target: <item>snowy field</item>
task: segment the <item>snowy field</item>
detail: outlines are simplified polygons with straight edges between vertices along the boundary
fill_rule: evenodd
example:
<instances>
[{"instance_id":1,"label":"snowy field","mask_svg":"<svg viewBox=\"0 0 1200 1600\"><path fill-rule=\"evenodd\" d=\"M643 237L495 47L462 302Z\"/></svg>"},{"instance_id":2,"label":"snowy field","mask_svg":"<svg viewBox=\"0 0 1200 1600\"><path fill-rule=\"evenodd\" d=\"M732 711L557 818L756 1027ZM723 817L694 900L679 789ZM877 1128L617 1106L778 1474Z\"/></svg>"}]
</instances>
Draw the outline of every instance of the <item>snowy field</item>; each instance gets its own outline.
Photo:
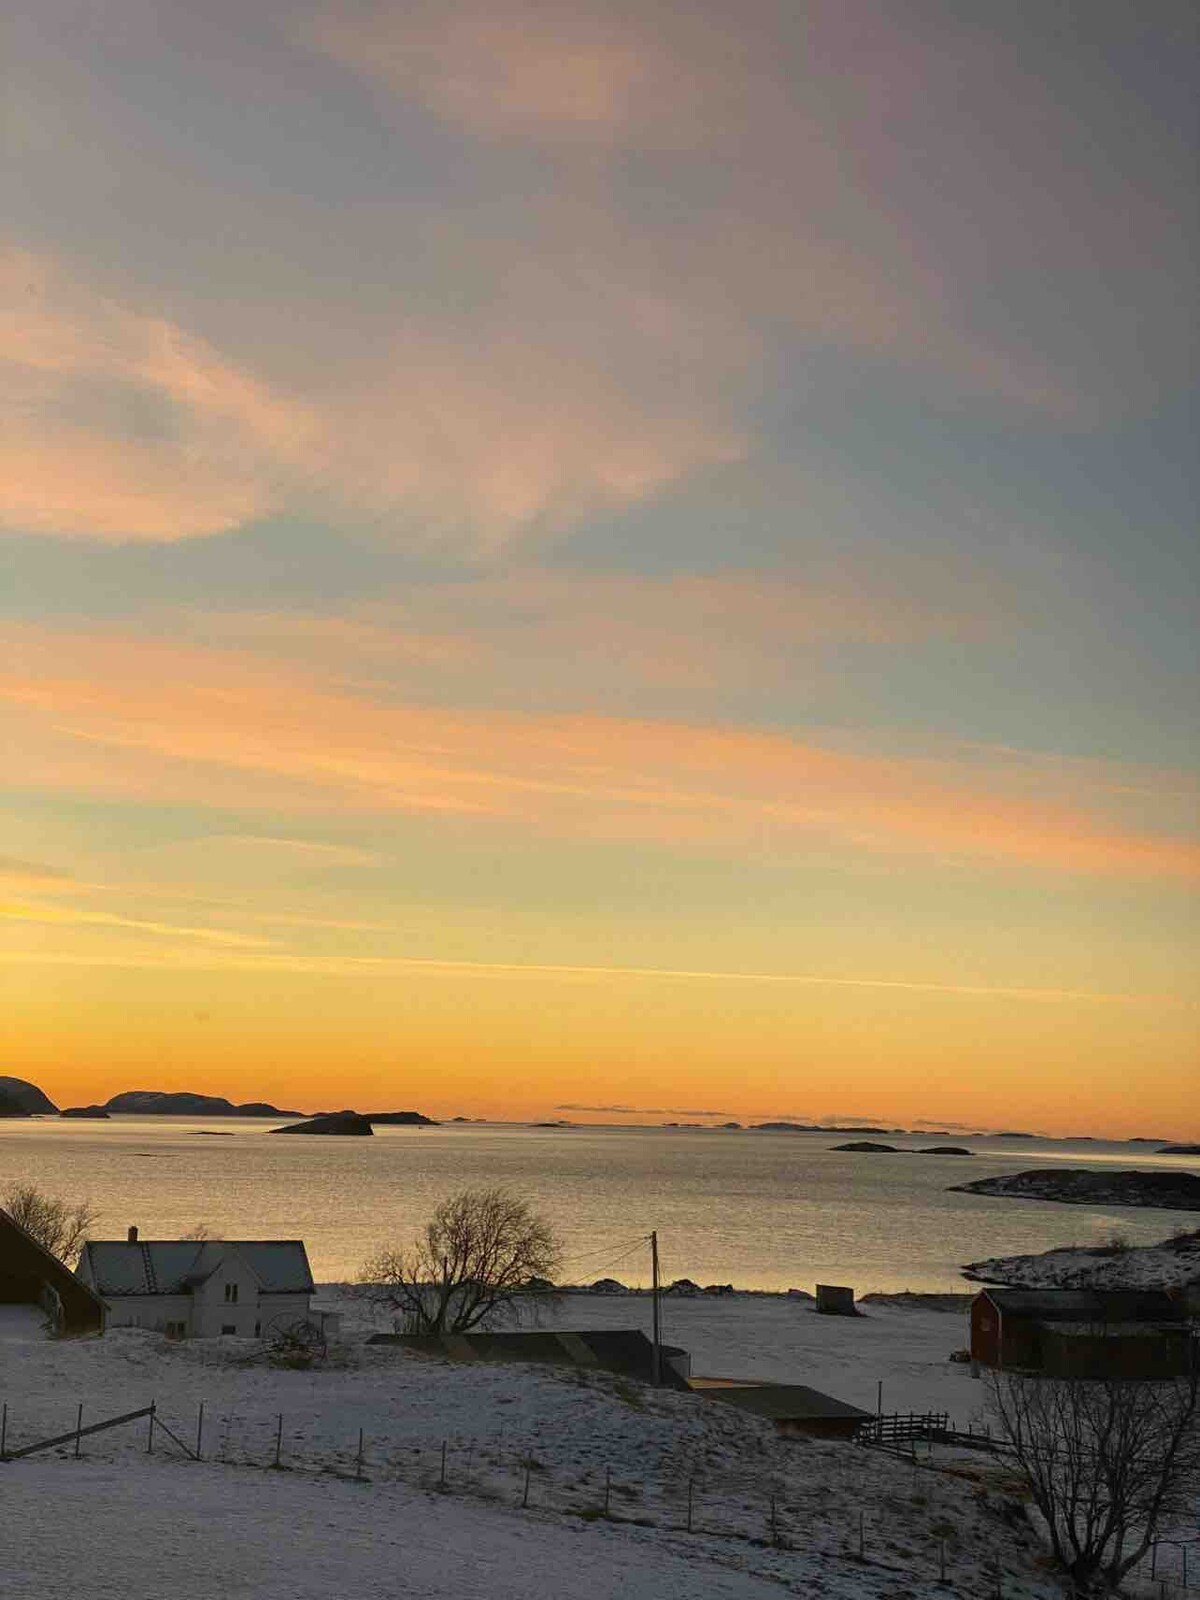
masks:
<instances>
[{"instance_id":1,"label":"snowy field","mask_svg":"<svg viewBox=\"0 0 1200 1600\"><path fill-rule=\"evenodd\" d=\"M194 1462L159 1429L151 1456L145 1420L83 1439L78 1461L71 1444L0 1468L6 1502L3 1595L53 1600L86 1592L100 1600L209 1600L217 1594L265 1600L369 1600L372 1596L605 1597L827 1595L836 1600L994 1594L998 1568L1007 1600L1046 1600L1059 1593L1031 1533L986 1461L969 1461L953 1476L845 1444L784 1440L759 1419L693 1395L654 1391L610 1376L517 1366L464 1367L363 1343L356 1329L327 1365L304 1372L272 1368L252 1343L229 1339L175 1344L136 1329L114 1330L100 1340L50 1341L9 1318L0 1345L0 1398L8 1405L8 1449L73 1428L81 1402L85 1424L156 1402L162 1420L193 1446L203 1404L203 1462ZM850 1369L841 1331L797 1304L763 1301L738 1323L734 1300L674 1307L669 1332L681 1338L686 1314L705 1369L733 1371L731 1351L762 1341L761 1375L816 1379L820 1340L828 1344L822 1378L838 1394L836 1374ZM845 1328L863 1329L896 1402L931 1394L935 1362L962 1340L960 1314L884 1307ZM780 1369L770 1350L801 1365ZM611 1301L605 1324L621 1322ZM795 1327L771 1320L789 1311Z\"/></svg>"}]
</instances>

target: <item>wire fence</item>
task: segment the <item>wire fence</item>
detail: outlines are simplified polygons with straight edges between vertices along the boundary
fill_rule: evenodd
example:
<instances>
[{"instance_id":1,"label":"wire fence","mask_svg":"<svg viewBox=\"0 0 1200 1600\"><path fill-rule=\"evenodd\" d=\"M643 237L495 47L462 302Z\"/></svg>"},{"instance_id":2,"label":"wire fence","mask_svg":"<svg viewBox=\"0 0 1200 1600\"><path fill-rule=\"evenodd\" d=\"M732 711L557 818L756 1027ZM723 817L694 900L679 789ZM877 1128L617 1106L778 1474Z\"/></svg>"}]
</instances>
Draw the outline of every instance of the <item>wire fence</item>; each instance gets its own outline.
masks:
<instances>
[{"instance_id":1,"label":"wire fence","mask_svg":"<svg viewBox=\"0 0 1200 1600\"><path fill-rule=\"evenodd\" d=\"M536 1441L519 1433L412 1439L362 1428L338 1437L336 1426L315 1419L289 1420L287 1413L253 1414L198 1405L193 1412L155 1402L113 1418L98 1419L98 1408L81 1403L70 1408L69 1426L44 1438L30 1437L11 1406L2 1414L7 1463L44 1451L72 1459L94 1455L116 1462L151 1456L370 1484L401 1484L427 1492L462 1496L531 1512L647 1529L771 1553L776 1571L786 1581L789 1554L804 1555L806 1562L853 1563L868 1577L945 1585L945 1592L979 1600L1001 1600L1009 1590L1002 1555L966 1547L948 1507L939 1509L936 1493L914 1469L909 1503L886 1514L863 1501L851 1512L817 1486L828 1505L813 1504L783 1472L728 1468L716 1471L680 1456L657 1476L639 1476L617 1467L547 1460Z\"/></svg>"}]
</instances>

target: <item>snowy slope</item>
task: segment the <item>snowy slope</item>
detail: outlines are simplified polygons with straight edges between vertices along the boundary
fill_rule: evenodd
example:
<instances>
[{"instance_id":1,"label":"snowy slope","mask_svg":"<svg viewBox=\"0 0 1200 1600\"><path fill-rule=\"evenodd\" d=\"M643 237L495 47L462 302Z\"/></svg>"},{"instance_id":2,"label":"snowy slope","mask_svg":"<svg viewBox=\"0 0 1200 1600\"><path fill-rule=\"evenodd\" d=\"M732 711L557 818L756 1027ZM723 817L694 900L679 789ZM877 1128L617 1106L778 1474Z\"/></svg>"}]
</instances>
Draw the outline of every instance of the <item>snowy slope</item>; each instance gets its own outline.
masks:
<instances>
[{"instance_id":1,"label":"snowy slope","mask_svg":"<svg viewBox=\"0 0 1200 1600\"><path fill-rule=\"evenodd\" d=\"M1135 1247L1118 1243L1110 1246L1062 1248L1039 1254L991 1258L964 1266L964 1275L975 1280L1018 1287L1084 1287L1101 1288L1200 1287L1200 1230L1180 1233L1155 1246Z\"/></svg>"},{"instance_id":2,"label":"snowy slope","mask_svg":"<svg viewBox=\"0 0 1200 1600\"><path fill-rule=\"evenodd\" d=\"M652 1391L602 1375L513 1366L464 1366L417 1358L392 1347L349 1346L337 1363L309 1372L273 1370L247 1341L175 1343L124 1328L92 1341L6 1340L0 1350L0 1398L8 1404L8 1448L72 1427L81 1401L86 1422L154 1401L180 1439L195 1440L199 1404L204 1402L204 1463L188 1462L161 1432L148 1456L144 1421L83 1440L81 1462L65 1448L3 1467L11 1572L4 1595L50 1597L83 1592L69 1574L84 1569L97 1600L205 1599L217 1593L263 1600L368 1600L375 1595L604 1597L751 1596L780 1591L846 1600L990 1592L992 1563L1000 1562L1008 1600L1047 1600L1056 1593L1027 1527L1007 1515L1003 1490L977 1481L984 1464L960 1480L846 1444L783 1440L761 1420L696 1396ZM607 1476L616 1523L599 1523ZM364 1482L354 1482L359 1428L364 1431ZM685 1531L689 1481L694 1492L695 1532ZM943 1540L950 1585L936 1585ZM437 1494L443 1443L447 1451L446 1490ZM774 1499L778 1548L768 1537ZM283 1471L272 1470L277 1436ZM855 1560L861 1530L867 1560Z\"/></svg>"}]
</instances>

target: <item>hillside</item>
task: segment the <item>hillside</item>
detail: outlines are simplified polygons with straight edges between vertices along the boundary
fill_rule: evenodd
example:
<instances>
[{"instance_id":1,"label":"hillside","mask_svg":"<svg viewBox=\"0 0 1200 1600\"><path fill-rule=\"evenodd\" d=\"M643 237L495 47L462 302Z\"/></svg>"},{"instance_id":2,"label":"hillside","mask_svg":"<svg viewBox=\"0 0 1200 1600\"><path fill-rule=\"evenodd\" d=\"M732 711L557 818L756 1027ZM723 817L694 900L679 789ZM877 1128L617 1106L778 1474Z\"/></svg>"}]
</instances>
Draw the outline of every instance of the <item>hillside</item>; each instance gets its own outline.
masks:
<instances>
[{"instance_id":1,"label":"hillside","mask_svg":"<svg viewBox=\"0 0 1200 1600\"><path fill-rule=\"evenodd\" d=\"M991 1258L966 1264L963 1269L964 1276L979 1281L1021 1288L1095 1288L1120 1289L1200 1286L1200 1230L1179 1233L1153 1246L1135 1247L1119 1244L1067 1247L1038 1254Z\"/></svg>"}]
</instances>

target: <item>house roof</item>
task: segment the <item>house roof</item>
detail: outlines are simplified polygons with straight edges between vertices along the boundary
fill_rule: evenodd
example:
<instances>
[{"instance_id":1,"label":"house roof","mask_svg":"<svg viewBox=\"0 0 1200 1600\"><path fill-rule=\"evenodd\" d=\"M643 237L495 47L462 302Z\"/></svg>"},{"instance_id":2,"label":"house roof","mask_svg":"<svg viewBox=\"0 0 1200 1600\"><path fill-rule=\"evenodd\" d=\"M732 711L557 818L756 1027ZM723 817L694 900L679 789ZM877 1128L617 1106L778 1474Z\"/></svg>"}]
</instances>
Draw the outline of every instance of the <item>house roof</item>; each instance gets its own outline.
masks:
<instances>
[{"instance_id":1,"label":"house roof","mask_svg":"<svg viewBox=\"0 0 1200 1600\"><path fill-rule=\"evenodd\" d=\"M1005 1316L1054 1323L1062 1322L1100 1324L1138 1322L1184 1321L1185 1311L1180 1301L1163 1290L1013 1289L988 1288L983 1292Z\"/></svg>"},{"instance_id":2,"label":"house roof","mask_svg":"<svg viewBox=\"0 0 1200 1600\"><path fill-rule=\"evenodd\" d=\"M455 1361L524 1361L602 1369L649 1382L653 1374L653 1345L641 1330L608 1329L584 1331L551 1331L529 1330L437 1335L374 1334L369 1343L397 1344L424 1354L442 1356ZM671 1369L666 1358L687 1354L681 1348L663 1344L661 1348L664 1359L661 1376L664 1387L687 1388L686 1382Z\"/></svg>"},{"instance_id":3,"label":"house roof","mask_svg":"<svg viewBox=\"0 0 1200 1600\"><path fill-rule=\"evenodd\" d=\"M82 1281L60 1260L48 1251L4 1210L0 1208L0 1282L7 1282L10 1287L33 1284L46 1284L52 1286L64 1307L65 1325L69 1331L101 1330L103 1323L104 1308L98 1294Z\"/></svg>"},{"instance_id":4,"label":"house roof","mask_svg":"<svg viewBox=\"0 0 1200 1600\"><path fill-rule=\"evenodd\" d=\"M759 1416L778 1422L828 1420L867 1420L870 1413L807 1386L784 1384L728 1384L704 1385L699 1391L709 1398L730 1404Z\"/></svg>"},{"instance_id":5,"label":"house roof","mask_svg":"<svg viewBox=\"0 0 1200 1600\"><path fill-rule=\"evenodd\" d=\"M299 1240L235 1241L89 1241L84 1250L96 1291L104 1297L188 1293L209 1278L230 1252L237 1253L258 1280L262 1293L312 1292L314 1285L304 1244Z\"/></svg>"}]
</instances>

